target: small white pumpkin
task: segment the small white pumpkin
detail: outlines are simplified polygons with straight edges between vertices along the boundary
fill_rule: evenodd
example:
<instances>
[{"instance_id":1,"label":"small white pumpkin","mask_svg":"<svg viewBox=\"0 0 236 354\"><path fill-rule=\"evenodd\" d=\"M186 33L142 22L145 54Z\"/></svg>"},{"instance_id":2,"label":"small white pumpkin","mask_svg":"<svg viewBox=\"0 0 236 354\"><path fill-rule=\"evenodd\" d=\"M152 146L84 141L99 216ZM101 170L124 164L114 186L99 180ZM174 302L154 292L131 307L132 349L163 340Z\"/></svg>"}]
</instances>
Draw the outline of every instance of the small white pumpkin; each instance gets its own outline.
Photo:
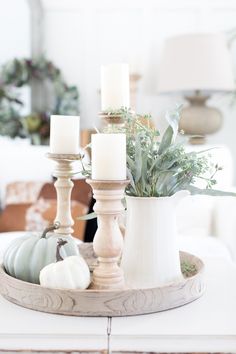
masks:
<instances>
[{"instance_id":1,"label":"small white pumpkin","mask_svg":"<svg viewBox=\"0 0 236 354\"><path fill-rule=\"evenodd\" d=\"M68 242L60 238L58 241L56 258L57 258L56 263L52 263L46 266L41 270L39 278L40 280L40 285L50 288L71 289L85 289L89 286L91 281L89 268L87 264L81 255L71 256L63 259L60 254L60 248Z\"/></svg>"},{"instance_id":2,"label":"small white pumpkin","mask_svg":"<svg viewBox=\"0 0 236 354\"><path fill-rule=\"evenodd\" d=\"M3 262L6 272L10 275L21 280L33 283L39 283L39 274L42 268L56 261L56 257L58 234L50 232L60 227L60 223L55 223L54 225L49 227L42 233L27 233L24 237L17 238L11 242L4 255ZM66 245L61 248L61 253L64 258L70 256L78 255L79 253L78 247L73 237L65 235L64 239L68 241ZM60 238L64 238L62 234Z\"/></svg>"}]
</instances>

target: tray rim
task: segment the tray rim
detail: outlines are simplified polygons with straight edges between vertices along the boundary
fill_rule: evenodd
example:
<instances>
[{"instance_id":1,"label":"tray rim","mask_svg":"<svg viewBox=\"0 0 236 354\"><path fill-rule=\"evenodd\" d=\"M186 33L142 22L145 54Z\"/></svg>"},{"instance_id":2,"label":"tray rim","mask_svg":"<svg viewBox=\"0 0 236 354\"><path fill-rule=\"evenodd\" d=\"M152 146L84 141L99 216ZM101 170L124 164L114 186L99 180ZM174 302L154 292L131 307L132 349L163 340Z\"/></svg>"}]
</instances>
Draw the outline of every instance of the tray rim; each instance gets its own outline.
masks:
<instances>
[{"instance_id":1,"label":"tray rim","mask_svg":"<svg viewBox=\"0 0 236 354\"><path fill-rule=\"evenodd\" d=\"M156 287L142 288L128 288L118 290L114 289L115 290L105 289L89 289L89 288L84 290L78 289L71 289L55 288L45 287L39 284L28 282L14 277L8 274L5 270L2 261L0 264L0 275L4 273L4 277L6 277L12 279L17 283L21 283L34 286L42 289L62 291L63 292L68 292L68 291L76 293L85 293L83 292L96 293L100 292L109 293L113 293L128 292L131 290L145 290L152 290L165 288L169 286L174 286L199 276L199 275L205 271L205 265L201 258L192 254L192 253L187 252L183 251L180 251L180 255L186 255L189 257L193 257L199 262L200 266L200 267L195 274L189 277L185 277L181 280L170 283L167 283L164 285Z\"/></svg>"},{"instance_id":2,"label":"tray rim","mask_svg":"<svg viewBox=\"0 0 236 354\"><path fill-rule=\"evenodd\" d=\"M190 253L186 252L180 251L181 260L191 257L197 262L197 273L192 276L181 279L181 280L166 284L162 286L142 289L138 288L128 288L120 290L111 290L89 289L82 290L78 289L70 289L52 288L44 287L39 284L30 283L13 277L6 273L3 264L0 264L0 294L9 301L23 307L38 311L63 315L75 316L102 317L113 317L137 315L159 312L182 306L191 302L202 296L205 290L204 274L205 266L201 258ZM52 297L59 294L63 297L74 298L88 295L88 298L94 297L94 299L101 300L103 296L109 300L115 299L118 295L127 296L131 295L136 296L147 294L149 297L153 292L153 300L155 297L155 293L161 293L167 291L168 289L183 288L191 282L193 286L197 281L201 285L198 295L197 293L193 296L183 300L179 305L171 304L167 307L159 310L154 310L151 307L149 312L148 310L143 311L139 309L133 313L127 312L127 314L124 313L118 314L119 310L114 310L114 313L108 314L107 312L103 312L98 309L89 314L81 313L73 313L73 311L67 311L63 313L63 311L55 310L53 307L47 310L44 308L40 308L33 304L29 304L19 300L17 296L11 297L3 291L4 285L13 287L17 290L26 289L30 290L36 293L40 290L40 292L46 292L47 296L50 293Z\"/></svg>"}]
</instances>

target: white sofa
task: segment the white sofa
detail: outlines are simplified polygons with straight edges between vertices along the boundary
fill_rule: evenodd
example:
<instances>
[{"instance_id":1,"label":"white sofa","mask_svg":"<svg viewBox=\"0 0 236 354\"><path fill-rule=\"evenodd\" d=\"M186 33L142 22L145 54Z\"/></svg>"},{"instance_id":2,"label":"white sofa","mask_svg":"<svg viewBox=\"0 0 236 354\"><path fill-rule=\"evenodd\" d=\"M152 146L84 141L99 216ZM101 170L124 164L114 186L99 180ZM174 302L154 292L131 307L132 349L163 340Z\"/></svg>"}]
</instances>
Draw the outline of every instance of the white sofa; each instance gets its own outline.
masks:
<instances>
[{"instance_id":1,"label":"white sofa","mask_svg":"<svg viewBox=\"0 0 236 354\"><path fill-rule=\"evenodd\" d=\"M180 248L189 252L194 251L200 255L220 255L230 257L236 262L236 198L232 197L221 197L199 196L190 196L181 201L177 210L177 222L180 244Z\"/></svg>"},{"instance_id":2,"label":"white sofa","mask_svg":"<svg viewBox=\"0 0 236 354\"><path fill-rule=\"evenodd\" d=\"M213 197L200 195L198 196L190 196L181 201L177 210L177 224L180 237L180 248L185 249L190 252L194 251L200 255L220 255L230 257L236 262L236 198L232 197ZM205 154L211 154L211 161L215 164L221 165L224 169L215 175L217 182L216 188L221 190L236 191L236 189L233 185L234 175L234 166L231 152L227 146L223 145L211 145L186 145L187 151L198 151L206 150ZM198 187L205 187L204 182Z\"/></svg>"}]
</instances>

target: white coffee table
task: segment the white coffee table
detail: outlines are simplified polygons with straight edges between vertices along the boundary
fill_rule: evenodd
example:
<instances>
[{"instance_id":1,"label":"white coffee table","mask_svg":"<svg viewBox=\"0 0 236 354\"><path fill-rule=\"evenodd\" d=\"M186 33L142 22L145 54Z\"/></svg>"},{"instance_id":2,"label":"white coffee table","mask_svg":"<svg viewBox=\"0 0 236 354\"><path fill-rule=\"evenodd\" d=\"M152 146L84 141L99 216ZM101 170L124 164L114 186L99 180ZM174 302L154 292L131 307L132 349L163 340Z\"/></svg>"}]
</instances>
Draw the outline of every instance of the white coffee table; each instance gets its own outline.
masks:
<instances>
[{"instance_id":1,"label":"white coffee table","mask_svg":"<svg viewBox=\"0 0 236 354\"><path fill-rule=\"evenodd\" d=\"M160 313L136 317L112 318L112 348L115 350L134 350L157 352L236 352L236 265L221 258L210 258L204 260L206 267L207 290L205 294L199 299L192 303L182 307Z\"/></svg>"},{"instance_id":2,"label":"white coffee table","mask_svg":"<svg viewBox=\"0 0 236 354\"><path fill-rule=\"evenodd\" d=\"M111 350L126 351L179 352L236 352L236 266L227 257L219 256L215 257L204 257L206 268L207 290L203 297L192 303L182 307L161 313L134 317L112 318L111 323ZM0 297L0 350L7 350L12 352L16 350L72 351L81 350L104 350L107 346L107 334L108 318L89 318L62 316L42 313L26 309L13 304ZM0 234L0 251L9 239L19 234Z\"/></svg>"}]
</instances>

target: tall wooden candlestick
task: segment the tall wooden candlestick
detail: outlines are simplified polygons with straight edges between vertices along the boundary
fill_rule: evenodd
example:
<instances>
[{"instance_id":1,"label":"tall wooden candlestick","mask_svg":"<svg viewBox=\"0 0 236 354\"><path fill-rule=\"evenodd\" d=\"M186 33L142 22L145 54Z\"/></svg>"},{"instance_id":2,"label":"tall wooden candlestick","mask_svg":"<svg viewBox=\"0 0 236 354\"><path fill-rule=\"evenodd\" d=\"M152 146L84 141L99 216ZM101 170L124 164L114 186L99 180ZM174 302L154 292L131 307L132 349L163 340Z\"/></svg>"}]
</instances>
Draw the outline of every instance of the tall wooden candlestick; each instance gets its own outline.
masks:
<instances>
[{"instance_id":1,"label":"tall wooden candlestick","mask_svg":"<svg viewBox=\"0 0 236 354\"><path fill-rule=\"evenodd\" d=\"M96 201L94 208L98 218L98 228L93 241L93 247L95 252L98 257L98 264L93 273L93 277L92 288L97 289L104 289L108 290L121 289L125 287L123 271L119 266L118 263L123 247L123 237L118 224L118 216L124 209L122 202L124 195L124 190L129 181L125 180L109 181L104 181L88 179L87 183L91 185L93 189L94 197Z\"/></svg>"},{"instance_id":2,"label":"tall wooden candlestick","mask_svg":"<svg viewBox=\"0 0 236 354\"><path fill-rule=\"evenodd\" d=\"M56 230L54 232L58 234L69 235L73 234L73 228L74 222L71 213L71 192L73 187L73 183L71 179L75 174L72 166L73 162L81 158L80 154L56 154L48 153L47 157L57 162L57 164L53 174L57 179L54 185L56 189L57 195L57 212L55 220L60 223L60 227Z\"/></svg>"}]
</instances>

